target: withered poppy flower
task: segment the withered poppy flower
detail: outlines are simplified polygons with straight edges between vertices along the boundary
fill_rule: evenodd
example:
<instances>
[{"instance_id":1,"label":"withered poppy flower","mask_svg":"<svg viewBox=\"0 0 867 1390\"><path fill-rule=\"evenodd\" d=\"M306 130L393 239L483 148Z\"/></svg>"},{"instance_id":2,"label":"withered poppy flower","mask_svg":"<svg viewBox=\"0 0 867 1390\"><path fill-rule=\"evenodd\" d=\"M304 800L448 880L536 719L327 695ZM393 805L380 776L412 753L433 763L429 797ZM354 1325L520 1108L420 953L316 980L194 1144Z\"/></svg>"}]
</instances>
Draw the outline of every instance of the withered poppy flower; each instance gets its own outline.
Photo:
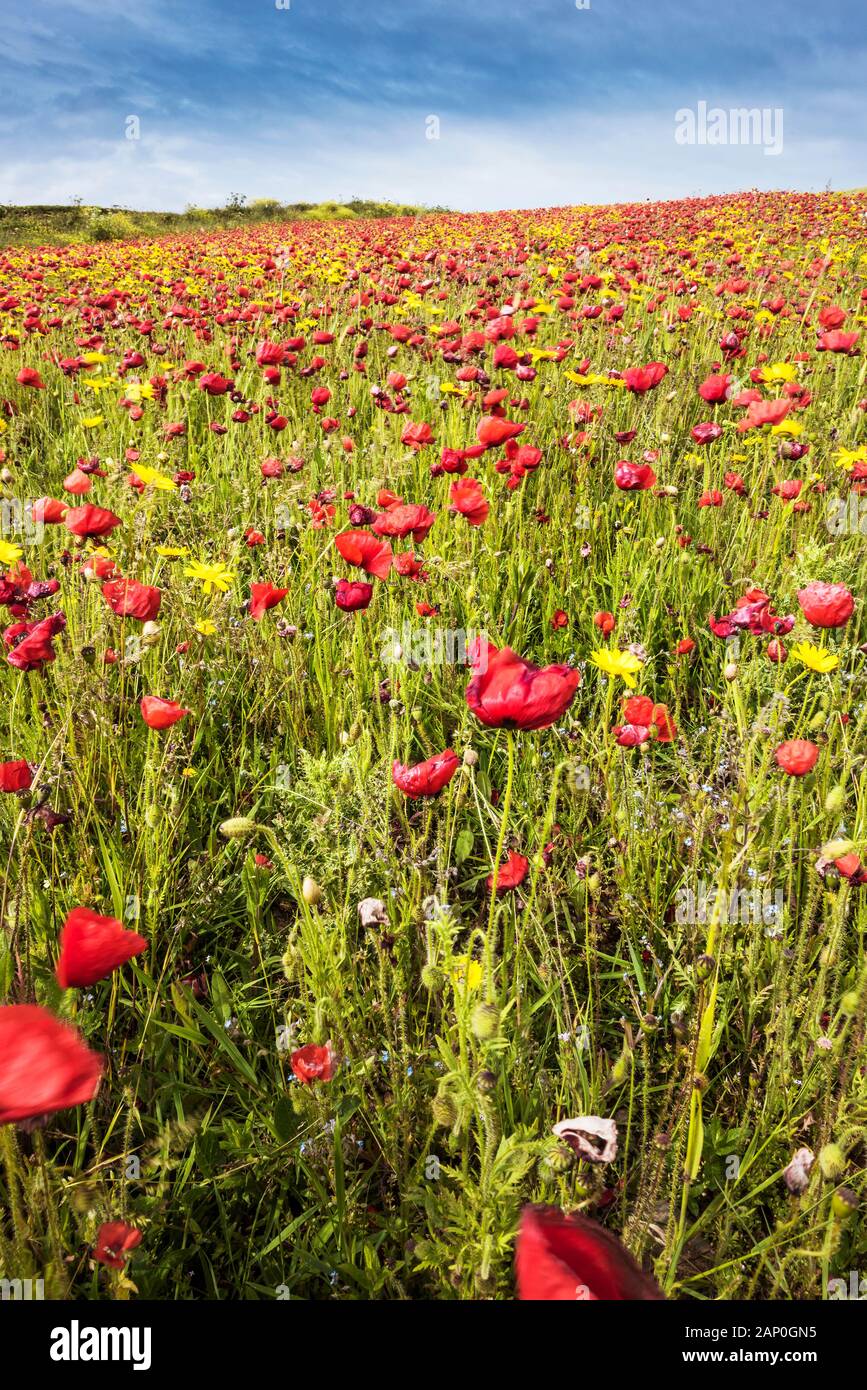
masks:
<instances>
[{"instance_id":1,"label":"withered poppy flower","mask_svg":"<svg viewBox=\"0 0 867 1390\"><path fill-rule=\"evenodd\" d=\"M0 763L0 792L16 793L29 789L32 783L32 774L30 766L25 760L19 760Z\"/></svg>"},{"instance_id":2,"label":"withered poppy flower","mask_svg":"<svg viewBox=\"0 0 867 1390\"><path fill-rule=\"evenodd\" d=\"M580 681L580 671L561 664L540 668L518 656L510 647L498 649L481 637L473 643L471 650L473 676L466 690L466 702L472 713L485 725L530 730L544 729L557 721L570 705Z\"/></svg>"},{"instance_id":3,"label":"withered poppy flower","mask_svg":"<svg viewBox=\"0 0 867 1390\"><path fill-rule=\"evenodd\" d=\"M436 795L451 780L458 768L460 760L450 748L443 752L413 766L406 766L395 760L392 767L392 776L394 784L409 797L414 798Z\"/></svg>"},{"instance_id":4,"label":"withered poppy flower","mask_svg":"<svg viewBox=\"0 0 867 1390\"><path fill-rule=\"evenodd\" d=\"M141 1243L142 1235L138 1229L121 1220L101 1224L98 1231L93 1251L94 1259L112 1269L123 1269L126 1257Z\"/></svg>"},{"instance_id":5,"label":"withered poppy flower","mask_svg":"<svg viewBox=\"0 0 867 1390\"><path fill-rule=\"evenodd\" d=\"M799 604L808 622L815 627L824 628L835 628L844 626L854 611L854 597L845 585L815 581L798 591L797 597Z\"/></svg>"},{"instance_id":6,"label":"withered poppy flower","mask_svg":"<svg viewBox=\"0 0 867 1390\"><path fill-rule=\"evenodd\" d=\"M371 600L373 592L373 586L363 581L349 581L340 579L335 588L335 604L341 610L350 612L362 610L367 608Z\"/></svg>"},{"instance_id":7,"label":"withered poppy flower","mask_svg":"<svg viewBox=\"0 0 867 1390\"><path fill-rule=\"evenodd\" d=\"M102 916L85 907L76 907L69 912L60 936L60 953L56 970L56 977L61 988L80 988L89 986L104 978L147 948L147 941L136 932L125 929L120 921L112 917Z\"/></svg>"},{"instance_id":8,"label":"withered poppy flower","mask_svg":"<svg viewBox=\"0 0 867 1390\"><path fill-rule=\"evenodd\" d=\"M52 645L54 637L66 628L66 620L63 613L59 612L51 616L36 622L18 624L4 632L4 641L12 648L6 658L9 664L23 671L39 670L56 659L56 654Z\"/></svg>"},{"instance_id":9,"label":"withered poppy flower","mask_svg":"<svg viewBox=\"0 0 867 1390\"><path fill-rule=\"evenodd\" d=\"M131 579L114 579L102 585L102 594L112 611L118 616L135 618L142 622L154 620L160 611L162 594L159 588L143 584Z\"/></svg>"},{"instance_id":10,"label":"withered poppy flower","mask_svg":"<svg viewBox=\"0 0 867 1390\"><path fill-rule=\"evenodd\" d=\"M57 1019L45 1009L34 1004L0 1006L0 1124L15 1123L89 1102L95 1094L103 1069L102 1059L86 1047L77 1030Z\"/></svg>"},{"instance_id":11,"label":"withered poppy flower","mask_svg":"<svg viewBox=\"0 0 867 1390\"><path fill-rule=\"evenodd\" d=\"M515 1261L518 1298L522 1301L600 1301L615 1300L628 1301L661 1300L664 1296L652 1279L643 1273L630 1254L614 1235L601 1226L578 1214L566 1215L556 1207L530 1206L523 1209L517 1240Z\"/></svg>"},{"instance_id":12,"label":"withered poppy flower","mask_svg":"<svg viewBox=\"0 0 867 1390\"><path fill-rule=\"evenodd\" d=\"M89 537L106 535L121 524L121 519L109 510L88 504L78 507L67 508L63 519L64 525L73 534L80 537Z\"/></svg>"},{"instance_id":13,"label":"withered poppy flower","mask_svg":"<svg viewBox=\"0 0 867 1390\"><path fill-rule=\"evenodd\" d=\"M251 584L251 595L249 610L251 617L257 622L262 620L266 611L276 606L289 592L288 588L277 588L268 582Z\"/></svg>"},{"instance_id":14,"label":"withered poppy flower","mask_svg":"<svg viewBox=\"0 0 867 1390\"><path fill-rule=\"evenodd\" d=\"M363 568L365 572L383 580L387 579L392 563L393 556L390 545L367 532L359 530L351 530L338 534L335 538L335 546L342 557L350 564Z\"/></svg>"},{"instance_id":15,"label":"withered poppy flower","mask_svg":"<svg viewBox=\"0 0 867 1390\"><path fill-rule=\"evenodd\" d=\"M778 765L786 774L793 776L803 776L810 772L815 765L819 754L819 749L816 744L808 740L796 739L782 743L775 751L775 758Z\"/></svg>"},{"instance_id":16,"label":"withered poppy flower","mask_svg":"<svg viewBox=\"0 0 867 1390\"><path fill-rule=\"evenodd\" d=\"M337 1060L330 1040L324 1045L309 1044L293 1052L290 1058L290 1064L294 1075L303 1084L311 1084L317 1081L327 1082L333 1078L337 1069Z\"/></svg>"},{"instance_id":17,"label":"withered poppy flower","mask_svg":"<svg viewBox=\"0 0 867 1390\"><path fill-rule=\"evenodd\" d=\"M497 894L513 890L525 880L529 867L529 862L527 858L511 849L507 854L506 862L500 864L497 879ZM492 872L486 879L486 886L489 893L493 890L494 876Z\"/></svg>"},{"instance_id":18,"label":"withered poppy flower","mask_svg":"<svg viewBox=\"0 0 867 1390\"><path fill-rule=\"evenodd\" d=\"M183 719L190 711L180 706L173 701L151 696L144 696L140 702L140 708L143 720L151 729L160 730L169 727Z\"/></svg>"}]
</instances>

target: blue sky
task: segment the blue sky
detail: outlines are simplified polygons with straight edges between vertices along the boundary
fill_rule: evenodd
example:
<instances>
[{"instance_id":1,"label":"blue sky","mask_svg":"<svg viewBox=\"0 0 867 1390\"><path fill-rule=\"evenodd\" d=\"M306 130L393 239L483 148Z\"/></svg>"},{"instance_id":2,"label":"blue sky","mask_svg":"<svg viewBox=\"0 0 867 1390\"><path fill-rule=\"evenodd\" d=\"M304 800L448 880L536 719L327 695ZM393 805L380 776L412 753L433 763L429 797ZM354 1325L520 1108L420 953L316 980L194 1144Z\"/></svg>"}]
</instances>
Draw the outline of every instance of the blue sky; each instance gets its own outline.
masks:
<instances>
[{"instance_id":1,"label":"blue sky","mask_svg":"<svg viewBox=\"0 0 867 1390\"><path fill-rule=\"evenodd\" d=\"M3 27L3 81L0 87L0 202L94 202L166 209L224 202L230 193L292 201L359 196L485 209L695 195L749 188L842 188L867 185L867 17L864 0L831 0L804 8L788 0L589 0L589 9L564 0L287 0L236 0L31 0L8 9ZM783 111L783 152L767 155L761 145L678 145L674 113L702 102L710 108L767 107ZM140 139L126 139L129 116L138 117Z\"/></svg>"}]
</instances>

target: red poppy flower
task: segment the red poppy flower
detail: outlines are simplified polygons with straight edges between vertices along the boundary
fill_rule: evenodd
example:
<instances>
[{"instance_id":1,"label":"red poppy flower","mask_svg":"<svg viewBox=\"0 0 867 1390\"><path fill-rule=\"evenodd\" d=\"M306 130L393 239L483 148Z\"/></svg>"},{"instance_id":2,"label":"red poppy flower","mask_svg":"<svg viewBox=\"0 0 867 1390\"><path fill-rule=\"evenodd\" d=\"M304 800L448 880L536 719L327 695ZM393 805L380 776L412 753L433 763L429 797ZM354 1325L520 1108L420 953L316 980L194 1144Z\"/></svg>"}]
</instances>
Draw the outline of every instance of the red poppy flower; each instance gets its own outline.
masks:
<instances>
[{"instance_id":1,"label":"red poppy flower","mask_svg":"<svg viewBox=\"0 0 867 1390\"><path fill-rule=\"evenodd\" d=\"M615 629L615 619L612 613L605 610L595 612L592 622L604 635L608 635Z\"/></svg>"},{"instance_id":2,"label":"red poppy flower","mask_svg":"<svg viewBox=\"0 0 867 1390\"><path fill-rule=\"evenodd\" d=\"M412 534L416 543L423 542L436 519L436 515L431 512L422 504L408 505L394 505L377 516L372 524L372 529L376 535L402 538Z\"/></svg>"},{"instance_id":3,"label":"red poppy flower","mask_svg":"<svg viewBox=\"0 0 867 1390\"><path fill-rule=\"evenodd\" d=\"M616 464L614 479L616 486L622 490L647 490L657 482L655 471L647 464L633 464L625 459Z\"/></svg>"},{"instance_id":4,"label":"red poppy flower","mask_svg":"<svg viewBox=\"0 0 867 1390\"><path fill-rule=\"evenodd\" d=\"M232 389L234 383L220 374L214 372L202 375L197 383L199 389L212 396L217 396L225 394Z\"/></svg>"},{"instance_id":5,"label":"red poppy flower","mask_svg":"<svg viewBox=\"0 0 867 1390\"><path fill-rule=\"evenodd\" d=\"M74 495L85 495L92 490L92 483L90 477L78 469L75 469L65 478L63 484L64 490Z\"/></svg>"},{"instance_id":6,"label":"red poppy flower","mask_svg":"<svg viewBox=\"0 0 867 1390\"><path fill-rule=\"evenodd\" d=\"M68 509L67 504L48 497L44 497L34 501L31 508L32 521L37 524L58 524L62 522Z\"/></svg>"},{"instance_id":7,"label":"red poppy flower","mask_svg":"<svg viewBox=\"0 0 867 1390\"><path fill-rule=\"evenodd\" d=\"M153 620L159 614L161 603L161 590L156 587L145 585L130 579L116 579L103 583L102 594L112 611L118 616L135 618L143 622Z\"/></svg>"},{"instance_id":8,"label":"red poppy flower","mask_svg":"<svg viewBox=\"0 0 867 1390\"><path fill-rule=\"evenodd\" d=\"M450 487L450 497L452 509L466 518L470 525L476 527L483 524L489 513L489 504L478 480L471 478L462 478L453 482Z\"/></svg>"},{"instance_id":9,"label":"red poppy flower","mask_svg":"<svg viewBox=\"0 0 867 1390\"><path fill-rule=\"evenodd\" d=\"M22 367L17 374L16 381L20 384L32 388L40 390L45 390L45 385L39 373L36 369L28 367Z\"/></svg>"},{"instance_id":10,"label":"red poppy flower","mask_svg":"<svg viewBox=\"0 0 867 1390\"><path fill-rule=\"evenodd\" d=\"M782 743L775 751L775 758L778 765L786 774L793 776L803 776L810 772L815 765L819 754L819 748L812 741L796 739Z\"/></svg>"},{"instance_id":11,"label":"red poppy flower","mask_svg":"<svg viewBox=\"0 0 867 1390\"><path fill-rule=\"evenodd\" d=\"M256 622L261 621L264 616L265 612L277 605L289 592L288 588L276 588L268 582L251 584L251 595L249 610L251 616Z\"/></svg>"},{"instance_id":12,"label":"red poppy flower","mask_svg":"<svg viewBox=\"0 0 867 1390\"><path fill-rule=\"evenodd\" d=\"M698 393L707 403L718 403L726 400L733 380L731 374L712 374L707 377L698 388Z\"/></svg>"},{"instance_id":13,"label":"red poppy flower","mask_svg":"<svg viewBox=\"0 0 867 1390\"><path fill-rule=\"evenodd\" d=\"M835 867L841 876L845 878L854 886L864 886L867 882L867 872L861 862L860 857L855 851L834 860Z\"/></svg>"},{"instance_id":14,"label":"red poppy flower","mask_svg":"<svg viewBox=\"0 0 867 1390\"><path fill-rule=\"evenodd\" d=\"M665 364L658 362L652 362L641 368L628 368L623 374L623 379L628 390L633 393L642 394L658 386L667 374L669 369Z\"/></svg>"},{"instance_id":15,"label":"red poppy flower","mask_svg":"<svg viewBox=\"0 0 867 1390\"><path fill-rule=\"evenodd\" d=\"M99 1227L92 1255L96 1261L114 1269L124 1269L125 1257L142 1242L142 1232L121 1220L105 1223Z\"/></svg>"},{"instance_id":16,"label":"red poppy flower","mask_svg":"<svg viewBox=\"0 0 867 1390\"><path fill-rule=\"evenodd\" d=\"M106 535L121 524L121 520L109 510L89 504L78 507L67 508L63 520L65 525L70 532L80 537L89 537Z\"/></svg>"},{"instance_id":17,"label":"red poppy flower","mask_svg":"<svg viewBox=\"0 0 867 1390\"><path fill-rule=\"evenodd\" d=\"M350 564L363 568L365 572L383 580L387 579L392 563L393 558L390 545L367 532L359 530L351 530L338 534L335 538L335 546L342 557Z\"/></svg>"},{"instance_id":18,"label":"red poppy flower","mask_svg":"<svg viewBox=\"0 0 867 1390\"><path fill-rule=\"evenodd\" d=\"M497 894L513 890L523 882L527 874L529 867L528 859L515 851L509 850L505 864L500 864L497 879ZM493 890L494 878L493 872L486 878L486 886L489 893Z\"/></svg>"},{"instance_id":19,"label":"red poppy flower","mask_svg":"<svg viewBox=\"0 0 867 1390\"><path fill-rule=\"evenodd\" d=\"M708 445L721 437L723 432L721 426L715 422L703 422L694 426L691 431L691 435L694 441L700 445Z\"/></svg>"},{"instance_id":20,"label":"red poppy flower","mask_svg":"<svg viewBox=\"0 0 867 1390\"><path fill-rule=\"evenodd\" d=\"M331 1041L322 1046L313 1044L307 1045L293 1052L290 1058L290 1065L295 1076L303 1084L311 1084L316 1081L329 1082L337 1071L337 1062Z\"/></svg>"},{"instance_id":21,"label":"red poppy flower","mask_svg":"<svg viewBox=\"0 0 867 1390\"><path fill-rule=\"evenodd\" d=\"M496 416L484 416L477 427L477 440L487 448L497 447L514 438L523 432L526 427L524 423L515 423Z\"/></svg>"},{"instance_id":22,"label":"red poppy flower","mask_svg":"<svg viewBox=\"0 0 867 1390\"><path fill-rule=\"evenodd\" d=\"M570 705L580 681L580 671L560 664L540 668L518 656L510 647L498 649L484 639L478 639L471 648L473 676L466 690L466 701L469 708L483 724L493 727L507 727L534 730L545 728L556 722Z\"/></svg>"},{"instance_id":23,"label":"red poppy flower","mask_svg":"<svg viewBox=\"0 0 867 1390\"><path fill-rule=\"evenodd\" d=\"M516 1271L518 1299L522 1301L601 1301L614 1300L629 1301L660 1300L664 1297L654 1281L645 1275L616 1237L601 1226L578 1214L566 1215L554 1207L530 1206L523 1209L516 1246Z\"/></svg>"},{"instance_id":24,"label":"red poppy flower","mask_svg":"<svg viewBox=\"0 0 867 1390\"><path fill-rule=\"evenodd\" d=\"M335 603L338 608L344 611L356 611L366 609L372 599L373 588L371 584L361 581L349 581L341 579L337 584L335 590Z\"/></svg>"},{"instance_id":25,"label":"red poppy flower","mask_svg":"<svg viewBox=\"0 0 867 1390\"><path fill-rule=\"evenodd\" d=\"M444 752L412 766L406 766L397 761L393 761L392 776L394 784L407 796L413 798L436 795L453 777L459 766L459 759L451 749L446 749Z\"/></svg>"},{"instance_id":26,"label":"red poppy flower","mask_svg":"<svg viewBox=\"0 0 867 1390\"><path fill-rule=\"evenodd\" d=\"M822 334L818 338L817 347L819 351L827 351L848 354L854 352L860 335L858 331L848 333L838 330L833 330Z\"/></svg>"},{"instance_id":27,"label":"red poppy flower","mask_svg":"<svg viewBox=\"0 0 867 1390\"><path fill-rule=\"evenodd\" d=\"M551 625L554 630L559 630L568 626L569 618L565 610L557 609L551 617Z\"/></svg>"},{"instance_id":28,"label":"red poppy flower","mask_svg":"<svg viewBox=\"0 0 867 1390\"><path fill-rule=\"evenodd\" d=\"M772 401L754 400L749 403L746 417L738 423L737 428L739 432L745 432L754 428L760 428L767 425L773 426L781 423L788 414L792 406L792 400L782 400Z\"/></svg>"},{"instance_id":29,"label":"red poppy flower","mask_svg":"<svg viewBox=\"0 0 867 1390\"><path fill-rule=\"evenodd\" d=\"M24 760L19 760L0 763L0 792L16 793L29 789L32 783L32 774L29 764Z\"/></svg>"},{"instance_id":30,"label":"red poppy flower","mask_svg":"<svg viewBox=\"0 0 867 1390\"><path fill-rule=\"evenodd\" d=\"M696 645L695 641L690 638L684 638L679 640L676 646L676 656L688 655L695 649Z\"/></svg>"},{"instance_id":31,"label":"red poppy flower","mask_svg":"<svg viewBox=\"0 0 867 1390\"><path fill-rule=\"evenodd\" d=\"M152 729L159 730L172 726L191 712L172 701L150 696L144 696L140 703L141 713L145 723Z\"/></svg>"},{"instance_id":32,"label":"red poppy flower","mask_svg":"<svg viewBox=\"0 0 867 1390\"><path fill-rule=\"evenodd\" d=\"M824 628L836 628L845 625L854 610L854 598L846 585L814 581L798 592L797 596L799 604L808 622L815 627Z\"/></svg>"},{"instance_id":33,"label":"red poppy flower","mask_svg":"<svg viewBox=\"0 0 867 1390\"><path fill-rule=\"evenodd\" d=\"M412 422L405 425L401 435L401 443L417 451L433 442L434 436L430 425L426 422Z\"/></svg>"},{"instance_id":34,"label":"red poppy flower","mask_svg":"<svg viewBox=\"0 0 867 1390\"><path fill-rule=\"evenodd\" d=\"M58 982L62 989L87 987L108 976L117 968L147 949L147 941L135 932L128 930L115 918L102 916L85 907L76 907L69 912L60 936L60 956L55 970Z\"/></svg>"},{"instance_id":35,"label":"red poppy flower","mask_svg":"<svg viewBox=\"0 0 867 1390\"><path fill-rule=\"evenodd\" d=\"M103 1069L102 1059L87 1048L77 1031L39 1006L20 1004L0 1007L0 1124L15 1123L89 1102L95 1094Z\"/></svg>"}]
</instances>

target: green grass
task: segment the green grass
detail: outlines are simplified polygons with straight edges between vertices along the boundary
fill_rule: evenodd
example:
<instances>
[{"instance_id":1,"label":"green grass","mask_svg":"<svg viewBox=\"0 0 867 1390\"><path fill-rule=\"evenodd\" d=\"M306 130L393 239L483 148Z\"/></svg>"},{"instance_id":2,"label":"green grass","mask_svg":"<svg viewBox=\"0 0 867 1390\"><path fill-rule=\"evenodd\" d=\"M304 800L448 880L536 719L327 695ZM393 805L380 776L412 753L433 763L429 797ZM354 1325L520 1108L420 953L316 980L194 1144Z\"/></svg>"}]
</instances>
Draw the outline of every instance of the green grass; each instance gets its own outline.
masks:
<instances>
[{"instance_id":1,"label":"green grass","mask_svg":"<svg viewBox=\"0 0 867 1390\"><path fill-rule=\"evenodd\" d=\"M270 222L351 220L357 218L410 216L442 210L354 198L346 204L333 201L318 203L283 203L276 199L259 199L229 204L220 208L188 207L184 213L130 210L125 208L75 205L0 205L0 246L69 245L235 228Z\"/></svg>"}]
</instances>

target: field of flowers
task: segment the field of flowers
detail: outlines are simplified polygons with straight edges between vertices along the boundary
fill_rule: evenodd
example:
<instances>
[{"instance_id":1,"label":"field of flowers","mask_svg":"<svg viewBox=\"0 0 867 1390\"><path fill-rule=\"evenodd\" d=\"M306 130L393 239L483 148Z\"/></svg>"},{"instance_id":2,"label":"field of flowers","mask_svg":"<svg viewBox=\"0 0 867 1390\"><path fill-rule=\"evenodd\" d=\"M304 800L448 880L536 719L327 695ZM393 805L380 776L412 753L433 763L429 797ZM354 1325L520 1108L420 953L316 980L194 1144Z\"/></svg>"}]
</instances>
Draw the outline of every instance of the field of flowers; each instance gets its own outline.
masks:
<instances>
[{"instance_id":1,"label":"field of flowers","mask_svg":"<svg viewBox=\"0 0 867 1390\"><path fill-rule=\"evenodd\" d=\"M864 593L867 580L867 195L752 194L670 203L261 226L160 240L0 250L0 603L5 607L0 683L0 1277L41 1280L48 1298L449 1299L569 1296L595 1259L589 1295L781 1300L832 1297L865 1262L867 829Z\"/></svg>"}]
</instances>

